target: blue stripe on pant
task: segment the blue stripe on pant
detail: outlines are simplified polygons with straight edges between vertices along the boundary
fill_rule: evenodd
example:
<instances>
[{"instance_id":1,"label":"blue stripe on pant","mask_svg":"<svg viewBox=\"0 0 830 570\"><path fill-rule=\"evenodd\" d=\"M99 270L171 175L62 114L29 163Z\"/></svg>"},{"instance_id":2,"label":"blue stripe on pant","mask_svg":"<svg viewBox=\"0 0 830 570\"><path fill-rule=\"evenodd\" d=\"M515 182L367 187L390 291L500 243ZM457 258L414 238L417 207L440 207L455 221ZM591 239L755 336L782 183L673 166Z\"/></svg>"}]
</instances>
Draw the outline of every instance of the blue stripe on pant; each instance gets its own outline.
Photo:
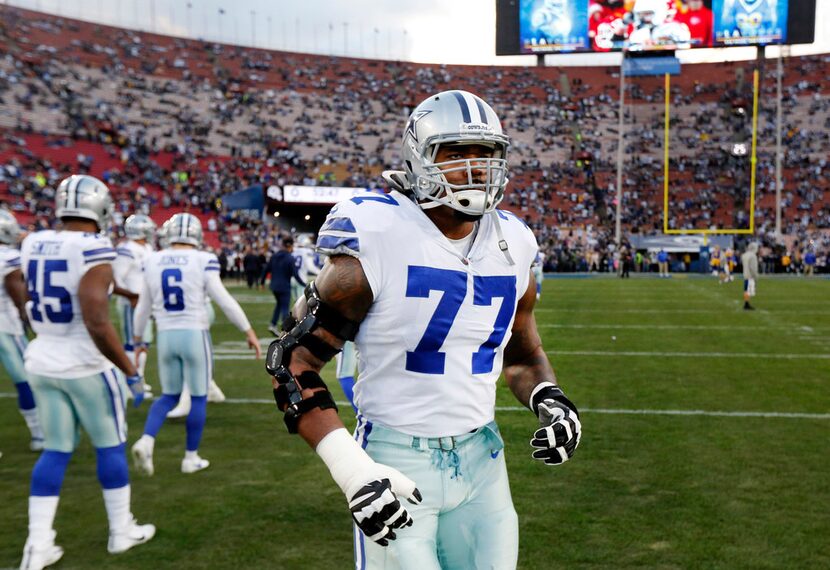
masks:
<instances>
[{"instance_id":1,"label":"blue stripe on pant","mask_svg":"<svg viewBox=\"0 0 830 570\"><path fill-rule=\"evenodd\" d=\"M38 413L44 432L44 446L48 450L70 453L74 450L80 435L80 427L88 434L94 447L99 448L115 447L126 441L127 431L122 383L113 369L102 373L82 378L62 379L31 374L31 385L38 403Z\"/></svg>"},{"instance_id":2,"label":"blue stripe on pant","mask_svg":"<svg viewBox=\"0 0 830 570\"><path fill-rule=\"evenodd\" d=\"M518 556L518 521L510 493L502 442L496 424L492 422L474 432L453 438L416 438L368 421L359 416L359 429L355 435L358 442L365 443L367 453L377 462L394 467L416 482L424 500L420 505L405 504L415 522L411 527L396 530L397 538L384 548L367 539L358 531L355 535L355 569L369 568L429 570L480 568L515 568Z\"/></svg>"}]
</instances>

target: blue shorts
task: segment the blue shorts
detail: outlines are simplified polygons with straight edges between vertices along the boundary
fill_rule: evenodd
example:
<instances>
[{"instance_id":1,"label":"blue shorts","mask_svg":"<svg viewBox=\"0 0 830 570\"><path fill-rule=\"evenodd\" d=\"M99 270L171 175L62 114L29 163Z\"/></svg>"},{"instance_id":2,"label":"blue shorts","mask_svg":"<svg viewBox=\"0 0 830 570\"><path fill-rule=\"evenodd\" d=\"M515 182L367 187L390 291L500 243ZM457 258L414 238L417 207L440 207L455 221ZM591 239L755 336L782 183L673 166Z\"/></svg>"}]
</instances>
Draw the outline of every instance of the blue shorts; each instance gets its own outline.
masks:
<instances>
[{"instance_id":1,"label":"blue shorts","mask_svg":"<svg viewBox=\"0 0 830 570\"><path fill-rule=\"evenodd\" d=\"M23 355L28 343L27 338L22 335L14 335L7 333L0 333L0 362L12 379L15 384L24 383L28 381L28 376L24 368L24 362Z\"/></svg>"},{"instance_id":2,"label":"blue shorts","mask_svg":"<svg viewBox=\"0 0 830 570\"><path fill-rule=\"evenodd\" d=\"M159 377L163 394L180 394L185 383L193 396L206 396L209 381L212 377L213 371L212 350L210 336L208 330L190 329L171 330L159 331L157 344Z\"/></svg>"},{"instance_id":3,"label":"blue shorts","mask_svg":"<svg viewBox=\"0 0 830 570\"><path fill-rule=\"evenodd\" d=\"M404 504L415 522L411 527L396 530L397 538L384 548L368 539L355 527L354 542L356 569L403 569L426 570L488 568L507 569L516 567L518 555L518 519L512 503L503 449L503 441L494 422L461 436L438 438L424 438L414 437L367 421L359 414L355 437L375 461L396 468L415 482L423 497L421 505Z\"/></svg>"},{"instance_id":4,"label":"blue shorts","mask_svg":"<svg viewBox=\"0 0 830 570\"><path fill-rule=\"evenodd\" d=\"M127 432L125 405L125 386L122 376L112 369L95 375L80 378L60 379L32 374L30 381L37 405L38 414L44 433L44 445L46 449L68 453L74 451L79 440L81 427L88 434L95 448L114 447L127 441Z\"/></svg>"}]
</instances>

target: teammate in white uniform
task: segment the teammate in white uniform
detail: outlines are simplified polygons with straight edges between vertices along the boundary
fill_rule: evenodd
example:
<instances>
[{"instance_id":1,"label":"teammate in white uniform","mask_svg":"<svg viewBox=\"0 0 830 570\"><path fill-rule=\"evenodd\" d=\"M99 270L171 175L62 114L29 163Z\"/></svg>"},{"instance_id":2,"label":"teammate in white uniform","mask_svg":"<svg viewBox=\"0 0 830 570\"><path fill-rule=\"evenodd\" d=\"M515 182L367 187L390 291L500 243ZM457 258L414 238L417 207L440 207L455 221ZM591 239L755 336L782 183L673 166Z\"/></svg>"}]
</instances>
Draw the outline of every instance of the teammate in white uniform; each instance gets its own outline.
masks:
<instances>
[{"instance_id":1,"label":"teammate in white uniform","mask_svg":"<svg viewBox=\"0 0 830 570\"><path fill-rule=\"evenodd\" d=\"M107 229L112 206L108 188L100 181L87 175L73 175L61 182L56 194L56 216L64 223L61 231L48 230L30 234L22 243L21 260L30 300L27 304L29 320L37 336L25 350L25 364L36 399L45 436L44 451L33 468L29 501L29 531L21 567L28 570L43 568L62 558L63 550L54 543L53 523L65 470L79 439L79 428L83 426L96 450L98 477L102 487L110 529L108 552L118 553L151 539L156 531L154 525L137 525L130 511L130 489L125 451L126 433L124 386L113 365L121 369L138 406L143 398L143 383L133 362L128 359L109 316L109 293L113 285L112 261L117 257L110 239L99 232Z\"/></svg>"},{"instance_id":2,"label":"teammate in white uniform","mask_svg":"<svg viewBox=\"0 0 830 570\"><path fill-rule=\"evenodd\" d=\"M24 332L22 318L26 318L25 313L26 290L20 265L20 253L16 248L20 235L19 225L13 214L0 208L0 277L4 283L0 287L0 361L14 383L18 397L18 407L30 431L30 450L35 451L43 450L43 433L38 418L36 405L24 366L23 355L28 342Z\"/></svg>"},{"instance_id":3,"label":"teammate in white uniform","mask_svg":"<svg viewBox=\"0 0 830 570\"><path fill-rule=\"evenodd\" d=\"M116 285L113 293L118 295L116 303L121 322L121 330L125 351L130 359L135 361L135 351L132 343L134 336L132 328L134 308L137 303L142 284L142 269L144 260L153 250L152 244L156 231L156 225L148 216L141 214L134 214L125 219L124 230L127 239L116 247L117 258L113 265L113 269ZM149 322L147 328L141 336L146 344L152 343L152 326ZM146 353L143 353L137 364L139 372L143 377L146 364Z\"/></svg>"},{"instance_id":4,"label":"teammate in white uniform","mask_svg":"<svg viewBox=\"0 0 830 570\"><path fill-rule=\"evenodd\" d=\"M537 301L541 298L542 290L542 285L544 277L543 271L544 255L540 252L538 252L531 267L536 285L536 297Z\"/></svg>"},{"instance_id":5,"label":"teammate in white uniform","mask_svg":"<svg viewBox=\"0 0 830 570\"><path fill-rule=\"evenodd\" d=\"M315 278L320 269L315 262L315 257L314 245L311 239L308 235L300 235L296 240L294 249L291 253L294 259L297 274L302 282L293 279L291 283L292 290L291 294L292 302L302 296L305 285Z\"/></svg>"},{"instance_id":6,"label":"teammate in white uniform","mask_svg":"<svg viewBox=\"0 0 830 570\"><path fill-rule=\"evenodd\" d=\"M509 490L502 440L494 420L496 382L502 371L514 395L537 414L540 426L532 438L533 456L551 465L565 462L574 452L582 432L575 406L561 392L540 341L533 314L536 290L530 267L538 251L532 232L516 216L496 209L507 182L506 153L509 139L503 134L497 114L483 100L465 91L446 91L428 98L414 110L404 130L402 154L408 171L383 173L395 190L386 195L368 192L334 206L319 234L317 247L330 257L302 302L293 308L297 325L270 345L266 365L274 380L275 395L290 431L296 430L319 454L348 499L355 524L356 568L514 568L518 553L518 525ZM353 337L359 352L359 377L354 389L359 423L353 439L342 426L319 372L334 350Z\"/></svg>"},{"instance_id":7,"label":"teammate in white uniform","mask_svg":"<svg viewBox=\"0 0 830 570\"><path fill-rule=\"evenodd\" d=\"M206 400L209 381L212 377L212 351L209 337L206 295L214 300L234 325L244 332L249 346L260 356L259 341L242 309L226 290L219 276L219 262L215 255L198 249L202 244L202 229L199 220L191 214L175 214L165 225L165 238L170 247L149 255L145 261L143 286L134 318L134 331L142 331L153 313L158 331L158 366L163 395L155 401L150 409L142 437L131 447L136 467L150 476L154 473L153 454L155 439L167 415L178 403L183 386L187 385L190 391L191 407L186 422L186 451L181 466L182 473L193 473L209 467L209 462L197 454L206 418ZM135 344L139 352L144 350L141 337L136 336Z\"/></svg>"}]
</instances>

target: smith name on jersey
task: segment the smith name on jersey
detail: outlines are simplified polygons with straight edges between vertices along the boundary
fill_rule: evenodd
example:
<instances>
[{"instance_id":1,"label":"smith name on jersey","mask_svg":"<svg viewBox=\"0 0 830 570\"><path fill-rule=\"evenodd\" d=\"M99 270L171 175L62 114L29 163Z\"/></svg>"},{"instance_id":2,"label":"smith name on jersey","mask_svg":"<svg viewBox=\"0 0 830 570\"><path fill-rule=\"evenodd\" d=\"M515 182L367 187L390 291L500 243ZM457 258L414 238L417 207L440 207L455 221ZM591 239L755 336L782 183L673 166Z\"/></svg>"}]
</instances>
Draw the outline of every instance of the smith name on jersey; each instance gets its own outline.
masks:
<instances>
[{"instance_id":1,"label":"smith name on jersey","mask_svg":"<svg viewBox=\"0 0 830 570\"><path fill-rule=\"evenodd\" d=\"M88 270L102 264L110 264L116 259L116 253L109 238L102 235L82 232L47 230L28 235L24 240L21 249L22 270L25 276L30 299L27 306L30 323L37 336L28 346L25 355L25 368L27 372L55 378L81 378L109 370L113 366L97 349L84 323L78 297L80 281Z\"/></svg>"},{"instance_id":2,"label":"smith name on jersey","mask_svg":"<svg viewBox=\"0 0 830 570\"><path fill-rule=\"evenodd\" d=\"M359 354L359 378L355 388L355 402L364 418L415 436L430 437L462 434L492 421L497 381L505 347L509 339L519 298L528 290L530 268L538 250L535 238L525 224L511 213L500 211L483 217L469 252L465 257L410 198L394 190L390 194L364 193L334 206L319 233L317 250L324 255L345 254L359 259L375 298L355 340ZM500 248L495 216L509 248L509 257ZM447 418L446 409L454 410L452 416Z\"/></svg>"}]
</instances>

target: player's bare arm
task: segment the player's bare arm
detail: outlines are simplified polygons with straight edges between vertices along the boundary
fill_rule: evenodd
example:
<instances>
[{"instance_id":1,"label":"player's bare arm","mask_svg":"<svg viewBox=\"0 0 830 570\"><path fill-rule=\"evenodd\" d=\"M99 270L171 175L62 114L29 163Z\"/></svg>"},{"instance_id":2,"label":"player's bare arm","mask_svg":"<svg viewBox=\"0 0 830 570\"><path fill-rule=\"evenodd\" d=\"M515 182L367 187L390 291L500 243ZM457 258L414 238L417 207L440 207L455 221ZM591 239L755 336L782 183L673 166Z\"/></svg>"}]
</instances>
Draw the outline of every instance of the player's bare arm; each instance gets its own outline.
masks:
<instances>
[{"instance_id":1,"label":"player's bare arm","mask_svg":"<svg viewBox=\"0 0 830 570\"><path fill-rule=\"evenodd\" d=\"M120 339L110 319L108 289L113 280L112 267L106 263L92 268L81 279L78 293L79 301L84 322L96 346L104 356L130 377L137 375L137 371L134 363L130 361L123 349Z\"/></svg>"},{"instance_id":2,"label":"player's bare arm","mask_svg":"<svg viewBox=\"0 0 830 570\"><path fill-rule=\"evenodd\" d=\"M373 299L371 289L359 261L351 256L341 255L330 257L315 281L320 298L331 307L350 320L356 322L361 322L367 313ZM318 408L308 412L301 417L298 426L298 432L311 447L315 447L326 434L343 426L335 410L331 409L322 410ZM305 347L300 346L292 352L289 368L296 377L308 370L319 373L327 362L315 356ZM341 349L345 341L322 328L318 328L310 333L336 349ZM300 298L292 312L294 318L298 319L305 315L307 310L305 298ZM303 397L308 398L323 388L303 389ZM272 383L275 388L279 385L276 379L272 378Z\"/></svg>"},{"instance_id":3,"label":"player's bare arm","mask_svg":"<svg viewBox=\"0 0 830 570\"><path fill-rule=\"evenodd\" d=\"M396 538L395 529L411 525L413 520L398 498L403 497L414 503L422 501L414 482L393 468L375 462L350 435L339 418L331 395L318 373L342 346L345 340L353 340L357 332L357 326L365 317L373 300L372 292L359 261L349 256L339 255L330 257L314 283L307 289L306 298L295 305L292 316L295 320L285 328L291 329L271 344L265 364L271 374L278 407L285 413L285 420L289 431L298 433L316 451L347 498L354 521L368 538L384 546ZM306 326L314 318L315 326L310 331Z\"/></svg>"},{"instance_id":4,"label":"player's bare arm","mask_svg":"<svg viewBox=\"0 0 830 570\"><path fill-rule=\"evenodd\" d=\"M505 348L503 373L510 389L519 401L526 405L529 403L531 394L536 386L542 382L556 383L554 371L544 351L533 311L536 300L536 288L535 279L531 272L530 280L527 289L518 302L511 338Z\"/></svg>"},{"instance_id":5,"label":"player's bare arm","mask_svg":"<svg viewBox=\"0 0 830 570\"><path fill-rule=\"evenodd\" d=\"M533 313L536 297L535 279L531 273L527 290L519 300L511 338L505 349L503 372L509 386L516 397L537 415L540 427L536 430L530 443L534 450L532 456L548 465L557 465L565 462L573 455L581 439L581 425L576 407L565 395L558 385L552 368L543 349Z\"/></svg>"},{"instance_id":6,"label":"player's bare arm","mask_svg":"<svg viewBox=\"0 0 830 570\"><path fill-rule=\"evenodd\" d=\"M25 306L28 296L22 270L16 269L5 276L4 281L4 285L5 289L14 303L23 322L28 322L28 317L26 313Z\"/></svg>"}]
</instances>

